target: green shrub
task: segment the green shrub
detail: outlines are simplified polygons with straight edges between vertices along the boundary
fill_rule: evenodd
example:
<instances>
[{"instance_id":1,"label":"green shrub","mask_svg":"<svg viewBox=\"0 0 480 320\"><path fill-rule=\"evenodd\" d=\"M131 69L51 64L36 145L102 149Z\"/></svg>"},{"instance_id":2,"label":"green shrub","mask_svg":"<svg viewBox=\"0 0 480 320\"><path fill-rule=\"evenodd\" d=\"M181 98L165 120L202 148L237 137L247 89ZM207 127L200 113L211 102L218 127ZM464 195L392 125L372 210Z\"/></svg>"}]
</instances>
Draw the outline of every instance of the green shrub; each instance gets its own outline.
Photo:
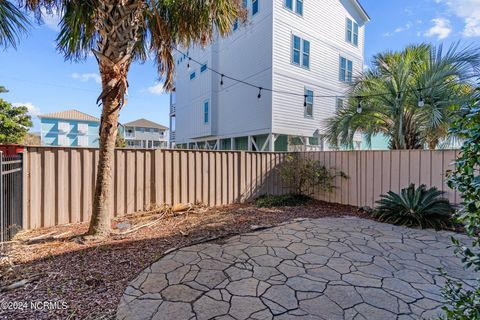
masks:
<instances>
[{"instance_id":1,"label":"green shrub","mask_svg":"<svg viewBox=\"0 0 480 320\"><path fill-rule=\"evenodd\" d=\"M476 273L476 281L471 285L472 289L466 288L458 281L447 276L447 282L442 292L447 304L444 308L447 320L461 320L480 319L480 201L480 88L478 88L474 100L471 104L467 104L460 109L460 116L450 132L463 140L461 151L455 163L455 170L449 174L448 186L459 191L463 201L463 205L455 215L456 219L464 225L466 232L472 239L472 245L469 247L456 239L452 239L457 254L466 268Z\"/></svg>"},{"instance_id":2,"label":"green shrub","mask_svg":"<svg viewBox=\"0 0 480 320\"><path fill-rule=\"evenodd\" d=\"M279 169L281 179L284 185L290 189L293 194L301 194L310 196L314 194L315 187L323 191L328 192L332 192L335 188L334 181L336 177L340 177L344 179L348 178L344 172L333 169L328 169L317 160L309 159L298 154L289 154Z\"/></svg>"},{"instance_id":3,"label":"green shrub","mask_svg":"<svg viewBox=\"0 0 480 320\"><path fill-rule=\"evenodd\" d=\"M307 204L312 201L311 197L299 194L287 194L285 195L265 195L258 197L255 201L255 205L260 208L283 207L290 207L303 205Z\"/></svg>"},{"instance_id":4,"label":"green shrub","mask_svg":"<svg viewBox=\"0 0 480 320\"><path fill-rule=\"evenodd\" d=\"M394 224L409 226L419 226L422 228L431 228L440 229L445 228L451 224L451 217L454 211L452 206L447 199L441 197L444 193L433 187L428 190L424 184L415 189L415 184L411 184L409 187L402 189L400 195L391 191L386 195L381 195L381 199L375 203L379 204L373 214L373 216L381 221Z\"/></svg>"}]
</instances>

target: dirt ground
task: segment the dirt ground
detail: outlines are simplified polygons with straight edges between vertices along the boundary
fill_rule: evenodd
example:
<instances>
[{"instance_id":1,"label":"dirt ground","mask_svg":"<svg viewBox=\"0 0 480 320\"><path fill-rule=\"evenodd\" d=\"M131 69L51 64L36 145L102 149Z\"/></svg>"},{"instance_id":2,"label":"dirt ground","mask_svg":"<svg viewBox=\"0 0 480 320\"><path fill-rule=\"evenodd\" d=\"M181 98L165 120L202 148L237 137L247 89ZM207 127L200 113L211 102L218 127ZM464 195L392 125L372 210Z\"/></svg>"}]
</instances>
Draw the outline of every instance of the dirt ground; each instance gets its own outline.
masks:
<instances>
[{"instance_id":1,"label":"dirt ground","mask_svg":"<svg viewBox=\"0 0 480 320\"><path fill-rule=\"evenodd\" d=\"M218 208L196 208L190 213L161 215L157 212L138 214L115 221L116 231L126 228L127 231L146 224L150 225L124 235L114 235L102 242L85 241L81 236L87 229L87 224L77 224L20 233L14 241L4 246L0 259L0 289L24 280L28 283L16 289L0 292L0 319L114 319L117 305L127 284L132 280L145 268L157 260L170 250L217 237L222 237L247 232L262 226L272 226L298 218L310 218L352 216L368 218L367 214L358 211L353 207L321 202L315 202L305 206L290 208L261 209L248 205L237 205ZM47 237L36 242L30 240L43 236ZM48 235L60 235L55 239Z\"/></svg>"}]
</instances>

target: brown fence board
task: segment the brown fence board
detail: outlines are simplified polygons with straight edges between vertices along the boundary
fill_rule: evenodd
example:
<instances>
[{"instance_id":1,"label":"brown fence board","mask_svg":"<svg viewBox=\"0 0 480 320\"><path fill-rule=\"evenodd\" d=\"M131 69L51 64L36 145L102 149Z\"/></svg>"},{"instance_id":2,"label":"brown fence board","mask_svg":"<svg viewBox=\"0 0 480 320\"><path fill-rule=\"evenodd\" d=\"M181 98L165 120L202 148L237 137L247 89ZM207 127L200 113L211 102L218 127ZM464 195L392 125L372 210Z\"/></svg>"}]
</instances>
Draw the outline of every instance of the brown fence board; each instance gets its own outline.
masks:
<instances>
[{"instance_id":1,"label":"brown fence board","mask_svg":"<svg viewBox=\"0 0 480 320\"><path fill-rule=\"evenodd\" d=\"M114 191L111 200L111 216L121 216L146 209L153 205L174 204L190 202L203 203L211 206L249 201L262 194L283 194L289 192L288 187L283 185L278 169L285 160L287 153L260 153L240 151L228 152L169 150L142 150L118 149L115 154L115 160L112 174ZM446 196L455 203L461 200L458 194L447 187L445 172L453 167L452 163L459 152L453 151L356 151L301 152L299 156L316 160L328 167L347 173L349 180L335 178L336 190L332 193L325 193L318 188L312 192L316 199L358 206L373 206L380 195L391 190L397 192L412 182L436 187L446 192ZM24 224L27 229L52 226L58 224L88 221L91 214L99 150L82 148L31 147L25 152L24 177Z\"/></svg>"}]
</instances>

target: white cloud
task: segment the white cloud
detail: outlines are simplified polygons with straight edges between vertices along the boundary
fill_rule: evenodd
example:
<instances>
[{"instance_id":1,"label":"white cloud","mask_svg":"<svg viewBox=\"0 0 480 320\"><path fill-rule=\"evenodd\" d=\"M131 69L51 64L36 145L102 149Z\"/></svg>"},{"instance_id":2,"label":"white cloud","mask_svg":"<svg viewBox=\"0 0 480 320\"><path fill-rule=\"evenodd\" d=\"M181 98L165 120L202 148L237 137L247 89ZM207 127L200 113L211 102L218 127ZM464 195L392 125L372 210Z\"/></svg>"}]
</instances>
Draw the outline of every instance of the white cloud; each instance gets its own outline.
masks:
<instances>
[{"instance_id":1,"label":"white cloud","mask_svg":"<svg viewBox=\"0 0 480 320\"><path fill-rule=\"evenodd\" d=\"M70 76L73 78L79 80L83 82L87 82L91 80L92 80L99 84L101 83L101 78L98 74L94 73L74 73Z\"/></svg>"},{"instance_id":2,"label":"white cloud","mask_svg":"<svg viewBox=\"0 0 480 320\"><path fill-rule=\"evenodd\" d=\"M463 20L465 24L464 29L462 33L465 37L480 37L480 0L436 0L437 3L442 3L446 4L452 13Z\"/></svg>"},{"instance_id":3,"label":"white cloud","mask_svg":"<svg viewBox=\"0 0 480 320\"><path fill-rule=\"evenodd\" d=\"M14 107L18 107L23 106L27 107L28 111L28 112L32 117L36 117L41 114L40 109L30 102L24 103L17 102L12 104Z\"/></svg>"},{"instance_id":4,"label":"white cloud","mask_svg":"<svg viewBox=\"0 0 480 320\"><path fill-rule=\"evenodd\" d=\"M405 32L410 30L414 28L418 25L422 24L422 20L418 20L420 19L416 20L408 21L405 25L397 27L397 28L390 32L387 32L383 34L383 36L388 37L394 36L396 34Z\"/></svg>"},{"instance_id":5,"label":"white cloud","mask_svg":"<svg viewBox=\"0 0 480 320\"><path fill-rule=\"evenodd\" d=\"M452 31L450 20L449 20L445 18L436 18L431 20L431 21L433 25L430 29L425 32L425 36L430 37L436 37L440 40L446 39L451 33Z\"/></svg>"},{"instance_id":6,"label":"white cloud","mask_svg":"<svg viewBox=\"0 0 480 320\"><path fill-rule=\"evenodd\" d=\"M59 25L61 18L59 12L54 12L56 11L49 13L43 8L41 9L42 15L42 19L44 23L44 25L51 29L55 31L59 31L60 29Z\"/></svg>"},{"instance_id":7,"label":"white cloud","mask_svg":"<svg viewBox=\"0 0 480 320\"><path fill-rule=\"evenodd\" d=\"M164 93L163 85L162 83L158 83L153 86L147 88L147 91L153 94L160 95Z\"/></svg>"}]
</instances>

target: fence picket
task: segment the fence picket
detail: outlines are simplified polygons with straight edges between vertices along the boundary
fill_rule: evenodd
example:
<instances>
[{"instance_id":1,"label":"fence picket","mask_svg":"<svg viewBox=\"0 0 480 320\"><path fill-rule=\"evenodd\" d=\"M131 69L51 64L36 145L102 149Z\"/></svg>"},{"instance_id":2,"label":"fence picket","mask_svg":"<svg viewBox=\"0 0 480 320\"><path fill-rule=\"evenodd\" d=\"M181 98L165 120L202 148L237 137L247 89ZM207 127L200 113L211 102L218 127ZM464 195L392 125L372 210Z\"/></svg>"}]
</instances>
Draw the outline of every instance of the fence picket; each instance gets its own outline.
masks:
<instances>
[{"instance_id":1,"label":"fence picket","mask_svg":"<svg viewBox=\"0 0 480 320\"><path fill-rule=\"evenodd\" d=\"M112 216L121 216L156 205L195 202L210 205L221 205L248 201L264 193L280 194L288 192L288 187L283 185L277 170L285 160L286 153L260 153L241 151L228 151L134 150L120 149L115 151L115 164L113 168L113 179ZM397 192L411 182L428 184L446 191L451 201L459 201L459 197L445 185L445 171L452 168L451 164L457 153L453 151L408 151L335 151L298 153L302 157L318 160L328 168L335 168L344 172L349 176L349 180L336 179L337 189L331 195L317 190L313 193L316 199L358 206L373 206L379 195L391 190ZM24 228L35 228L65 223L89 221L95 185L95 176L98 159L98 150L81 148L75 149L40 147L31 147L25 154L25 167L23 201L24 214L23 221Z\"/></svg>"}]
</instances>

